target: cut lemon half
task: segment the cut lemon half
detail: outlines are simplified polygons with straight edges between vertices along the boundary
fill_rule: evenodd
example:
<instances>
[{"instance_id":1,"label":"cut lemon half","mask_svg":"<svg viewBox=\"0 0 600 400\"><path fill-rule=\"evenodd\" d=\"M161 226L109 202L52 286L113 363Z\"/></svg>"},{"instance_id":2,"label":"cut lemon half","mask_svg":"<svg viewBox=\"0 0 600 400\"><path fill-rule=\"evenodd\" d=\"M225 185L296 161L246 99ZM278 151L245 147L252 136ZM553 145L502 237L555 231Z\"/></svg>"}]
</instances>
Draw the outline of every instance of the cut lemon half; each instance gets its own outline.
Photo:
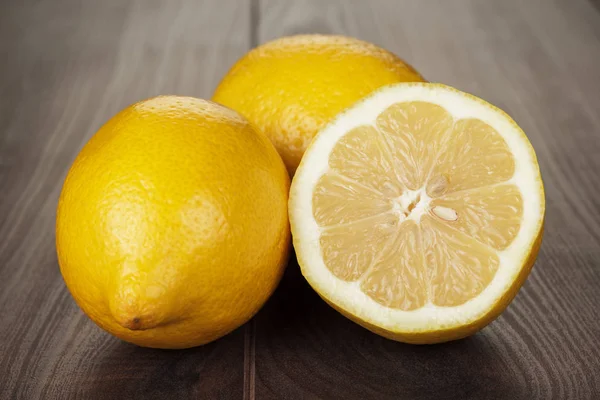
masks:
<instances>
[{"instance_id":1,"label":"cut lemon half","mask_svg":"<svg viewBox=\"0 0 600 400\"><path fill-rule=\"evenodd\" d=\"M535 153L525 134L507 114L483 100L444 85L425 83L405 83L383 88L340 115L315 137L305 154L293 180L290 196L289 210L295 250L304 276L321 297L349 318L385 337L409 343L435 343L461 338L476 332L497 317L514 297L529 273L540 248L545 208L544 190Z\"/></svg>"}]
</instances>

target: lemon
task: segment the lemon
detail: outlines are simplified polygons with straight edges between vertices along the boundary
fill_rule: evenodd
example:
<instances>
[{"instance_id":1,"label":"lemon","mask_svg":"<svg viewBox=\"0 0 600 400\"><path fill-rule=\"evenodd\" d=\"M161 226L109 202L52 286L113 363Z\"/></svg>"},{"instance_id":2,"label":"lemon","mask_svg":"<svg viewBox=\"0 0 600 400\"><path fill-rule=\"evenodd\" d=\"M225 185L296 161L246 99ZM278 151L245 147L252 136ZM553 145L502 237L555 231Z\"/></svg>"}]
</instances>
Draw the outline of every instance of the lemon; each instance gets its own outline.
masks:
<instances>
[{"instance_id":1,"label":"lemon","mask_svg":"<svg viewBox=\"0 0 600 400\"><path fill-rule=\"evenodd\" d=\"M383 88L340 115L317 136L306 152L292 182L289 209L294 245L303 274L315 290L329 303L350 318L369 329L388 338L411 343L435 343L461 338L478 331L500 314L514 297L528 275L538 253L542 237L545 208L544 191L535 153L525 134L507 114L482 100L444 85L421 83L404 83Z\"/></svg>"},{"instance_id":2,"label":"lemon","mask_svg":"<svg viewBox=\"0 0 600 400\"><path fill-rule=\"evenodd\" d=\"M108 121L83 148L67 175L58 205L56 231L56 245L62 275L75 300L87 315L103 329L124 340L143 346L163 348L183 348L204 344L222 336L244 323L256 313L276 287L286 264L290 241L287 207L289 177L282 161L266 136L256 130L238 113L211 102L187 97L164 96L142 101L127 108Z\"/></svg>"},{"instance_id":3,"label":"lemon","mask_svg":"<svg viewBox=\"0 0 600 400\"><path fill-rule=\"evenodd\" d=\"M305 150L315 134L340 112L376 89L392 83L424 80L414 69L392 53L373 44L347 37L326 35L301 35L277 39L252 50L239 60L225 76L214 93L213 100L236 110L245 116L269 137L283 159L292 176Z\"/></svg>"}]
</instances>

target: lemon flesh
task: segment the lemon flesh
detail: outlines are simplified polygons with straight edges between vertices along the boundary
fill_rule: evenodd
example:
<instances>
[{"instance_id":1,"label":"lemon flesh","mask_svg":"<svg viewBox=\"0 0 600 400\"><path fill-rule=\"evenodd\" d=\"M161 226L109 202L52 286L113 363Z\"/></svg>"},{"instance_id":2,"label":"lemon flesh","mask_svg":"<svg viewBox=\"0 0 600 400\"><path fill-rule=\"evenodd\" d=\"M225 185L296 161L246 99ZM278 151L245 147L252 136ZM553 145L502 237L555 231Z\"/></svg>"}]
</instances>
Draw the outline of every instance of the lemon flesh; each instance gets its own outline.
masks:
<instances>
[{"instance_id":1,"label":"lemon flesh","mask_svg":"<svg viewBox=\"0 0 600 400\"><path fill-rule=\"evenodd\" d=\"M375 331L398 340L420 343L443 341L465 336L479 329L500 313L522 284L539 249L544 211L543 188L534 152L524 134L506 114L481 100L442 85L430 84L401 84L384 89L350 109L320 133L310 147L294 179L291 192L290 212L294 241L300 264L307 279L324 298L347 315Z\"/></svg>"}]
</instances>

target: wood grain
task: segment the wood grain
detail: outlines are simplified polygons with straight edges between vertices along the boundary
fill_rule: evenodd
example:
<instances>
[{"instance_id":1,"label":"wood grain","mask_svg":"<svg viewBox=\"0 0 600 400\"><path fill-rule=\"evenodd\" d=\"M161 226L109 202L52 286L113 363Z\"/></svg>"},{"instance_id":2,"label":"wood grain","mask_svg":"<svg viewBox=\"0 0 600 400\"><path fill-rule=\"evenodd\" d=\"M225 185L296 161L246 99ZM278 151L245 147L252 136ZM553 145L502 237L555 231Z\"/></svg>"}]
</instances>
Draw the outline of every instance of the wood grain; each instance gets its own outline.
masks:
<instances>
[{"instance_id":1,"label":"wood grain","mask_svg":"<svg viewBox=\"0 0 600 400\"><path fill-rule=\"evenodd\" d=\"M438 0L326 0L216 0L54 1L0 1L0 54L8 54L0 65L0 399L182 399L186 398L263 399L595 399L600 398L600 138L600 8L585 0ZM248 325L207 346L183 351L164 351L138 348L113 338L92 324L75 305L59 275L54 246L55 206L64 175L79 149L106 120L123 107L142 98L169 93L208 97L228 67L253 45L282 35L308 32L343 33L385 46L410 62L430 80L444 82L487 99L512 115L528 134L538 154L546 188L547 204L546 234L539 259L529 280L506 312L481 333L462 341L432 346L409 346L383 339L350 322L321 301L302 278L293 260L276 294Z\"/></svg>"},{"instance_id":2,"label":"wood grain","mask_svg":"<svg viewBox=\"0 0 600 400\"><path fill-rule=\"evenodd\" d=\"M2 2L0 17L0 53L11 55L3 60L0 72L0 390L0 399L121 399L242 398L244 333L242 329L215 343L187 351L163 351L143 349L122 342L101 331L77 308L63 283L57 264L54 246L54 223L57 198L67 169L81 147L102 124L120 109L138 100L160 94L180 94L209 98L220 76L249 46L249 2L145 1L68 1L46 2Z\"/></svg>"},{"instance_id":3,"label":"wood grain","mask_svg":"<svg viewBox=\"0 0 600 400\"><path fill-rule=\"evenodd\" d=\"M430 80L444 82L489 100L511 114L525 130L537 151L547 191L547 214L544 244L532 275L509 309L485 330L471 338L453 343L426 347L407 346L377 337L334 312L308 287L293 264L278 291L257 318L256 350L257 398L304 398L511 399L591 399L600 397L600 310L600 201L600 14L586 1L531 0L487 1L472 0L442 1L286 1L263 1L258 40L265 41L282 35L311 32L348 34L382 45L409 61Z\"/></svg>"}]
</instances>

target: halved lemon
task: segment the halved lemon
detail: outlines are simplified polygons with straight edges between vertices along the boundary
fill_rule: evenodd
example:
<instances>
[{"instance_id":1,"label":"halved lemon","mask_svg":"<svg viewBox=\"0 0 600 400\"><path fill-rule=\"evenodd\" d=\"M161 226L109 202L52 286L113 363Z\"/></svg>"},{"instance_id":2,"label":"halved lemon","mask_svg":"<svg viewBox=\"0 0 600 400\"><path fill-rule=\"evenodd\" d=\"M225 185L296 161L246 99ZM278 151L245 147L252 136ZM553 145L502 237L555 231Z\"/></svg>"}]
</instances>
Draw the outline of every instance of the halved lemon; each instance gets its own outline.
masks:
<instances>
[{"instance_id":1,"label":"halved lemon","mask_svg":"<svg viewBox=\"0 0 600 400\"><path fill-rule=\"evenodd\" d=\"M514 297L529 273L540 247L545 209L544 189L535 153L525 134L506 113L480 99L447 86L427 83L407 83L386 87L350 108L317 135L305 154L293 180L289 208L295 250L304 276L321 297L349 318L385 337L409 343L435 343L461 338L478 331L499 315Z\"/></svg>"}]
</instances>

